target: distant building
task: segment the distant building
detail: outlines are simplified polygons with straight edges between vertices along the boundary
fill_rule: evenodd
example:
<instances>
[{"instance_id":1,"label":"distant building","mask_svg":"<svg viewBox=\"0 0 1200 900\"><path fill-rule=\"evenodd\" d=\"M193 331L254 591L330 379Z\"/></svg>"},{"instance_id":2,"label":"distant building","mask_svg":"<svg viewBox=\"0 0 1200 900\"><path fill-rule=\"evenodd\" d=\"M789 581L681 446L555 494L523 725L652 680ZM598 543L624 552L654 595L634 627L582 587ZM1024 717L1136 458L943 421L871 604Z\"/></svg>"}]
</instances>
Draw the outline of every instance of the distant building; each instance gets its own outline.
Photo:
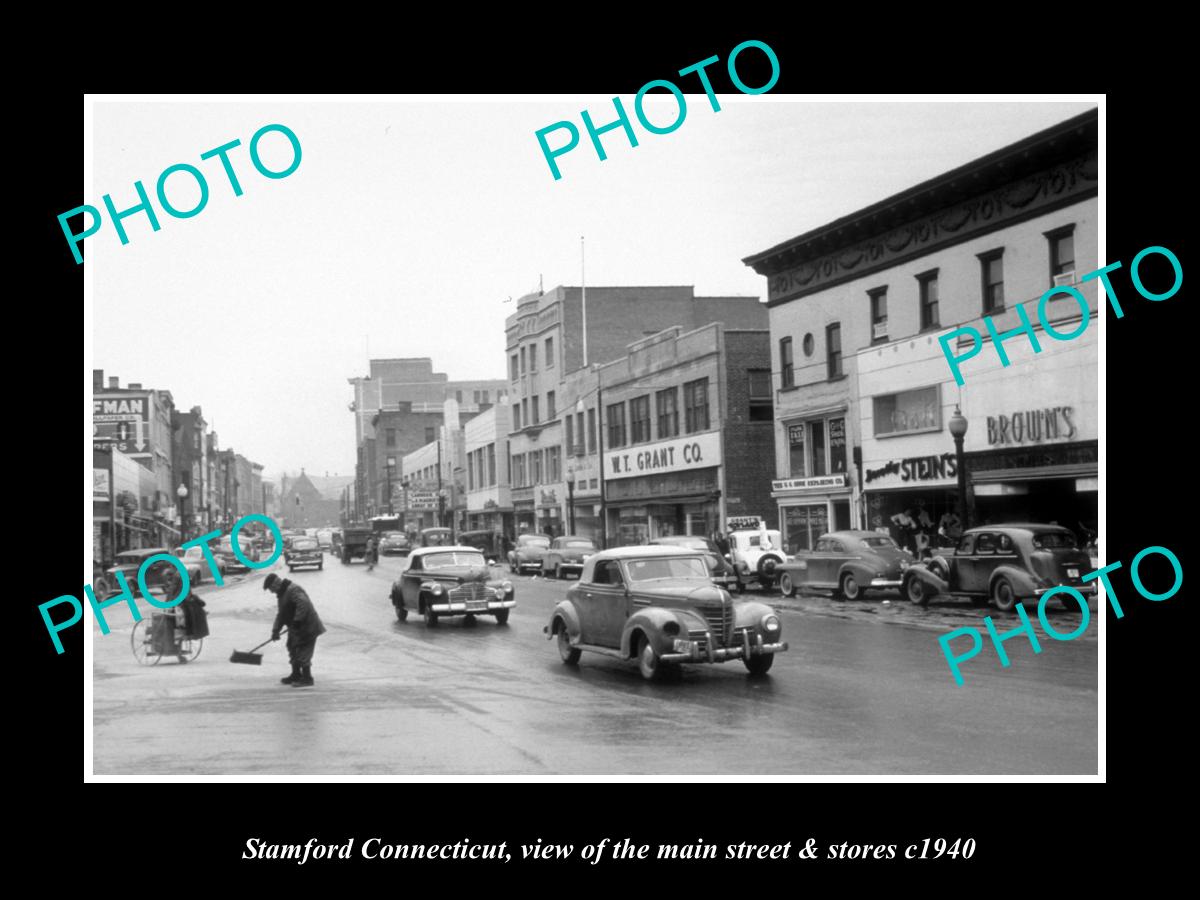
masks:
<instances>
[{"instance_id":1,"label":"distant building","mask_svg":"<svg viewBox=\"0 0 1200 900\"><path fill-rule=\"evenodd\" d=\"M284 528L337 527L341 524L346 493L354 482L354 476L310 476L302 469L300 475L294 478L285 478L277 522Z\"/></svg>"}]
</instances>

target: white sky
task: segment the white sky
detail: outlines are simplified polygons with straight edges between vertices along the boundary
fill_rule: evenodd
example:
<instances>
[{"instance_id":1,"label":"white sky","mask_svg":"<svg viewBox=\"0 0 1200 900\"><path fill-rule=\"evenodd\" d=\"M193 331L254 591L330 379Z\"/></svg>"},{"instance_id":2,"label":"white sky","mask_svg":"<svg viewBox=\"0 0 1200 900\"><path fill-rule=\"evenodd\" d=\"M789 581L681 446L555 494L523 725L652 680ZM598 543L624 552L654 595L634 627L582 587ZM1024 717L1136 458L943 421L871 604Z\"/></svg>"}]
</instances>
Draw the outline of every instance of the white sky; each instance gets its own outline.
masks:
<instances>
[{"instance_id":1,"label":"white sky","mask_svg":"<svg viewBox=\"0 0 1200 900\"><path fill-rule=\"evenodd\" d=\"M133 182L140 179L152 198L159 173L174 163L188 162L204 172L211 192L207 208L191 219L173 219L153 200L162 230L153 233L144 213L123 220L131 242L122 247L110 221L84 243L93 282L94 366L121 380L169 390L181 409L200 404L221 443L263 464L270 479L282 470L352 474L354 458L351 376L365 375L370 357L428 357L452 379L505 377L503 321L515 308L505 301L537 288L580 283L580 235L586 235L588 285L693 284L700 295L765 295L766 283L740 260L1090 108L1095 103L805 103L770 96L719 96L723 109L715 114L702 94L688 96L688 118L671 135L650 135L633 119L640 146L632 149L620 129L602 136L609 159L598 161L578 115L586 107L598 126L613 119L611 98L562 98L525 102L411 101L96 102L94 115L93 206L109 192L118 211L137 203ZM290 177L271 181L256 172L247 153L251 134L270 122L288 125L301 141L303 161ZM582 131L580 146L558 159L564 178L553 180L534 132L565 118ZM229 154L245 193L235 198L218 160L200 161L200 154L236 138L243 143ZM285 137L272 133L260 144L265 164L282 170L291 158ZM168 180L168 199L184 210L199 196L187 174ZM676 111L673 99L646 105L651 122L666 124ZM621 97L632 118L632 97Z\"/></svg>"}]
</instances>

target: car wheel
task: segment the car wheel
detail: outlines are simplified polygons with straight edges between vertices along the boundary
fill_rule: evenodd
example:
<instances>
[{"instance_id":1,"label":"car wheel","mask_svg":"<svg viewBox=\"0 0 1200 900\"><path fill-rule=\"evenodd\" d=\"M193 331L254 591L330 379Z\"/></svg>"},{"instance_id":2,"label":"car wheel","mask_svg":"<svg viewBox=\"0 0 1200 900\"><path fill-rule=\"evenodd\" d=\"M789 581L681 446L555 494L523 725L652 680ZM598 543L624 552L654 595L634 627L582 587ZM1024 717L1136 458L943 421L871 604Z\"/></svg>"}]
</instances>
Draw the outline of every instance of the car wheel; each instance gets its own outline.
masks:
<instances>
[{"instance_id":1,"label":"car wheel","mask_svg":"<svg viewBox=\"0 0 1200 900\"><path fill-rule=\"evenodd\" d=\"M539 572L546 578L557 578L558 574L557 569L547 570L543 566L539 566Z\"/></svg>"},{"instance_id":2,"label":"car wheel","mask_svg":"<svg viewBox=\"0 0 1200 900\"><path fill-rule=\"evenodd\" d=\"M290 565L288 566L289 572L294 573L295 571L295 567Z\"/></svg>"},{"instance_id":3,"label":"car wheel","mask_svg":"<svg viewBox=\"0 0 1200 900\"><path fill-rule=\"evenodd\" d=\"M427 627L436 627L438 620L438 614L431 609L431 606L427 603L423 610L423 616L424 622Z\"/></svg>"},{"instance_id":4,"label":"car wheel","mask_svg":"<svg viewBox=\"0 0 1200 900\"><path fill-rule=\"evenodd\" d=\"M770 653L751 657L743 660L748 671L751 676L763 676L771 667L775 657L775 653Z\"/></svg>"},{"instance_id":5,"label":"car wheel","mask_svg":"<svg viewBox=\"0 0 1200 900\"><path fill-rule=\"evenodd\" d=\"M477 621L475 615L469 613L464 616L463 625L469 627L475 625Z\"/></svg>"},{"instance_id":6,"label":"car wheel","mask_svg":"<svg viewBox=\"0 0 1200 900\"><path fill-rule=\"evenodd\" d=\"M841 582L840 589L842 594L846 599L851 601L859 599L861 594L861 588L852 573L846 573L843 577Z\"/></svg>"},{"instance_id":7,"label":"car wheel","mask_svg":"<svg viewBox=\"0 0 1200 900\"><path fill-rule=\"evenodd\" d=\"M557 580L563 578L560 565L556 564L553 571L554 575L553 577Z\"/></svg>"},{"instance_id":8,"label":"car wheel","mask_svg":"<svg viewBox=\"0 0 1200 900\"><path fill-rule=\"evenodd\" d=\"M918 578L914 577L910 577L906 582L904 588L906 596L914 605L923 606L927 604L932 594L930 588Z\"/></svg>"},{"instance_id":9,"label":"car wheel","mask_svg":"<svg viewBox=\"0 0 1200 900\"><path fill-rule=\"evenodd\" d=\"M779 584L780 590L784 597L793 597L795 594L795 586L790 575L787 572L780 575Z\"/></svg>"},{"instance_id":10,"label":"car wheel","mask_svg":"<svg viewBox=\"0 0 1200 900\"><path fill-rule=\"evenodd\" d=\"M739 595L744 594L745 590L745 583L739 575L736 581L736 590Z\"/></svg>"},{"instance_id":11,"label":"car wheel","mask_svg":"<svg viewBox=\"0 0 1200 900\"><path fill-rule=\"evenodd\" d=\"M520 574L519 570L517 566L514 562L510 560L510 572L515 575Z\"/></svg>"},{"instance_id":12,"label":"car wheel","mask_svg":"<svg viewBox=\"0 0 1200 900\"><path fill-rule=\"evenodd\" d=\"M660 680L665 667L661 662L649 639L642 636L638 657L639 670L644 679L651 681Z\"/></svg>"},{"instance_id":13,"label":"car wheel","mask_svg":"<svg viewBox=\"0 0 1200 900\"><path fill-rule=\"evenodd\" d=\"M992 595L992 602L998 610L1006 612L1011 611L1018 601L1015 591L1007 578L1001 577L993 584Z\"/></svg>"},{"instance_id":14,"label":"car wheel","mask_svg":"<svg viewBox=\"0 0 1200 900\"><path fill-rule=\"evenodd\" d=\"M506 625L509 619L510 609L503 609L496 612L495 617L497 625L502 626Z\"/></svg>"},{"instance_id":15,"label":"car wheel","mask_svg":"<svg viewBox=\"0 0 1200 900\"><path fill-rule=\"evenodd\" d=\"M319 563L317 567L319 571L323 571L323 562Z\"/></svg>"},{"instance_id":16,"label":"car wheel","mask_svg":"<svg viewBox=\"0 0 1200 900\"><path fill-rule=\"evenodd\" d=\"M576 665L580 658L582 652L578 648L571 646L568 633L565 624L560 621L557 636L557 645L560 656L565 665Z\"/></svg>"},{"instance_id":17,"label":"car wheel","mask_svg":"<svg viewBox=\"0 0 1200 900\"><path fill-rule=\"evenodd\" d=\"M407 609L401 605L395 605L395 609L397 618L401 623L406 622L408 615Z\"/></svg>"}]
</instances>

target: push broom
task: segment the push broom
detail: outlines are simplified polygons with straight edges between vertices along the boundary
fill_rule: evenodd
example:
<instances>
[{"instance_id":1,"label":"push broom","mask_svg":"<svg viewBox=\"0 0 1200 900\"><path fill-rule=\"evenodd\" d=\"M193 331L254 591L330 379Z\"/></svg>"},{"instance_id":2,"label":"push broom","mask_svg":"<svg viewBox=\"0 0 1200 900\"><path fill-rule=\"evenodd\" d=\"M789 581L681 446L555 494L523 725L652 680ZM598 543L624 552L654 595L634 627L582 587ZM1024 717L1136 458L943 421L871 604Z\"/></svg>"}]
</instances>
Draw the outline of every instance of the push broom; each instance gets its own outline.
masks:
<instances>
[{"instance_id":1,"label":"push broom","mask_svg":"<svg viewBox=\"0 0 1200 900\"><path fill-rule=\"evenodd\" d=\"M254 665L262 665L263 654L255 652L273 641L272 637L268 639L248 652L234 650L230 658L230 663L236 663Z\"/></svg>"}]
</instances>

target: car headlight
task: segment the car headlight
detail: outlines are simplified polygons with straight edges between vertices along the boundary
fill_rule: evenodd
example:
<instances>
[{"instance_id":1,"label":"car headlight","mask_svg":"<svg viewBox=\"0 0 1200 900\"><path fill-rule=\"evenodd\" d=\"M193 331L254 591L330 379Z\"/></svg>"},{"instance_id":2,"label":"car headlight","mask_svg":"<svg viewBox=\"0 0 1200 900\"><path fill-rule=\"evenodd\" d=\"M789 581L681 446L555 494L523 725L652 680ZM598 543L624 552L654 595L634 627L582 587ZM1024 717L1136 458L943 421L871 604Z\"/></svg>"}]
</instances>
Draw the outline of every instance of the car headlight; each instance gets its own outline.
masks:
<instances>
[{"instance_id":1,"label":"car headlight","mask_svg":"<svg viewBox=\"0 0 1200 900\"><path fill-rule=\"evenodd\" d=\"M680 627L677 621L669 621L663 624L662 630L663 634L673 637L680 633Z\"/></svg>"},{"instance_id":2,"label":"car headlight","mask_svg":"<svg viewBox=\"0 0 1200 900\"><path fill-rule=\"evenodd\" d=\"M504 589L500 587L493 588L493 593L496 599L503 599L505 595Z\"/></svg>"},{"instance_id":3,"label":"car headlight","mask_svg":"<svg viewBox=\"0 0 1200 900\"><path fill-rule=\"evenodd\" d=\"M905 558L901 558L899 566L901 571L905 571L910 565L910 561Z\"/></svg>"},{"instance_id":4,"label":"car headlight","mask_svg":"<svg viewBox=\"0 0 1200 900\"><path fill-rule=\"evenodd\" d=\"M778 616L773 613L770 613L763 616L760 625L763 631L773 635L778 633L782 627Z\"/></svg>"},{"instance_id":5,"label":"car headlight","mask_svg":"<svg viewBox=\"0 0 1200 900\"><path fill-rule=\"evenodd\" d=\"M431 593L437 595L442 594L444 590L443 585L439 583L434 583L431 589Z\"/></svg>"},{"instance_id":6,"label":"car headlight","mask_svg":"<svg viewBox=\"0 0 1200 900\"><path fill-rule=\"evenodd\" d=\"M513 586L511 582L507 580L502 583L501 588L505 593L511 593L513 590Z\"/></svg>"}]
</instances>

